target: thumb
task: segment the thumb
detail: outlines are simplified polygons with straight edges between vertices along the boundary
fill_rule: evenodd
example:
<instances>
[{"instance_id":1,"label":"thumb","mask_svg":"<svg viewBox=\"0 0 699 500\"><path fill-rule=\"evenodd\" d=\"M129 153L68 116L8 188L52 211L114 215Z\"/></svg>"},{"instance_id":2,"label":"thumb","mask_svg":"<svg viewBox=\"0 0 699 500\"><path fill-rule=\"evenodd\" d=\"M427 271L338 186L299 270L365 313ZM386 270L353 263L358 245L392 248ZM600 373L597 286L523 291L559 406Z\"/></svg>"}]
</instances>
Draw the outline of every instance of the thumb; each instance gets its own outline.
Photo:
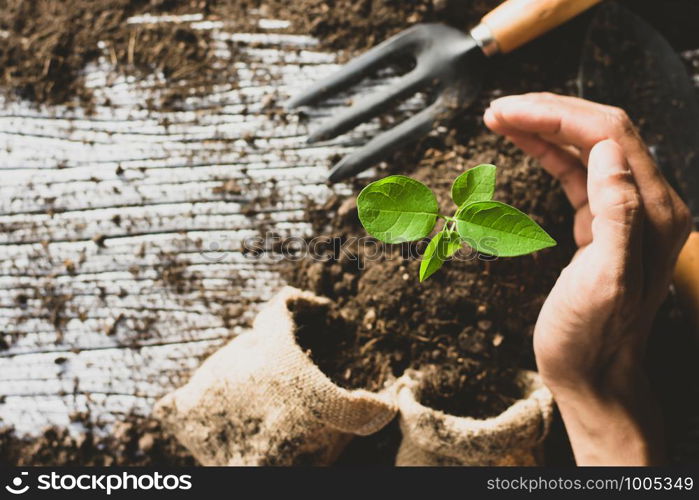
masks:
<instances>
[{"instance_id":1,"label":"thumb","mask_svg":"<svg viewBox=\"0 0 699 500\"><path fill-rule=\"evenodd\" d=\"M611 139L597 143L591 150L588 163L588 197L590 210L593 217L592 226L592 245L599 256L603 256L608 263L610 259L623 268L633 264L629 259L636 260L640 265L641 236L643 212L641 197L621 146Z\"/></svg>"}]
</instances>

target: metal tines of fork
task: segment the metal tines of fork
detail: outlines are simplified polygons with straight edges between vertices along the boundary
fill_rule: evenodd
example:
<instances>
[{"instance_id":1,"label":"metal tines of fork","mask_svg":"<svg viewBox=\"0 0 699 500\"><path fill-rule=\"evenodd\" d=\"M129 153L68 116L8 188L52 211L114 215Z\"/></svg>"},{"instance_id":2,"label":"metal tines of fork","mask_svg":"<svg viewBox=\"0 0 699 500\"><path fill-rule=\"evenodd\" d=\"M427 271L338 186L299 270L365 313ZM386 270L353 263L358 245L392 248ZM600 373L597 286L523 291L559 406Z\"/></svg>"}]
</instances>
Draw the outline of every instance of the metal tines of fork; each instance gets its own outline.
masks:
<instances>
[{"instance_id":1,"label":"metal tines of fork","mask_svg":"<svg viewBox=\"0 0 699 500\"><path fill-rule=\"evenodd\" d=\"M365 170L402 146L428 134L434 127L437 121L470 104L476 97L481 87L484 55L479 46L472 36L442 24L418 24L392 37L351 61L330 77L316 83L305 92L291 99L286 105L287 109L310 105L348 88L371 73L389 65L396 56L413 56L416 66L386 89L361 99L358 103L331 118L310 134L308 142L313 143L330 139L346 132L386 111L398 101L406 99L427 86L435 90L435 99L425 108L388 131L382 132L362 147L348 155L335 165L329 175L329 182L336 182L353 176Z\"/></svg>"}]
</instances>

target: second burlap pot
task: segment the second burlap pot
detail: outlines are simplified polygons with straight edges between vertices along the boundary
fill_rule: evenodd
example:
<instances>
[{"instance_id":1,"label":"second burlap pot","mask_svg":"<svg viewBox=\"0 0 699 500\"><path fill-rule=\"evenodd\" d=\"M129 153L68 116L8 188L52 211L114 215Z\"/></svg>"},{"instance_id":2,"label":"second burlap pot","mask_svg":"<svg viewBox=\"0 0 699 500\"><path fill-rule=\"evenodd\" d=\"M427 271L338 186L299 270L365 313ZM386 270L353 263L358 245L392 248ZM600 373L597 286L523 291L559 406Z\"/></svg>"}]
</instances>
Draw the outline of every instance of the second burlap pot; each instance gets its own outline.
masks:
<instances>
[{"instance_id":1,"label":"second burlap pot","mask_svg":"<svg viewBox=\"0 0 699 500\"><path fill-rule=\"evenodd\" d=\"M542 383L537 373L528 371L520 372L518 383L522 390L522 397L500 415L486 419L478 419L449 415L422 405L419 401L421 382L423 375L415 371L409 371L397 382L397 398L400 415L400 425L403 436L395 465L406 466L512 466L539 465L538 448L548 432L552 416L553 402L551 393Z\"/></svg>"},{"instance_id":2,"label":"second burlap pot","mask_svg":"<svg viewBox=\"0 0 699 500\"><path fill-rule=\"evenodd\" d=\"M305 301L307 305L325 306L329 300L286 286L258 314L252 330L237 337L206 360L196 371L186 385L167 395L156 404L155 414L177 438L203 465L326 465L331 463L353 435L369 435L379 430L392 420L396 413L393 390L389 388L381 393L343 389L326 377L296 342L294 321L290 306L294 301Z\"/></svg>"}]
</instances>

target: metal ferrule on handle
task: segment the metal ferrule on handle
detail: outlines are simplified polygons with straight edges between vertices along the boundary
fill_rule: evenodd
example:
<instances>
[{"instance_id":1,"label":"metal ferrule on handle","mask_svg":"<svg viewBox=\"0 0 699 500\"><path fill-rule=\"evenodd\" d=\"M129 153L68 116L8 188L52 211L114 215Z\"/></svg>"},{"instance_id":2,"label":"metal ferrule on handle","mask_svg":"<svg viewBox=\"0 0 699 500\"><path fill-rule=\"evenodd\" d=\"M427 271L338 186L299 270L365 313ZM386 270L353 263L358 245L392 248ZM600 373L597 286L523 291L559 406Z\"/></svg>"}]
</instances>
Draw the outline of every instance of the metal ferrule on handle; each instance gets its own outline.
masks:
<instances>
[{"instance_id":1,"label":"metal ferrule on handle","mask_svg":"<svg viewBox=\"0 0 699 500\"><path fill-rule=\"evenodd\" d=\"M487 25L480 23L470 31L470 35L474 39L485 55L489 57L498 54L500 51L496 40L491 29Z\"/></svg>"}]
</instances>

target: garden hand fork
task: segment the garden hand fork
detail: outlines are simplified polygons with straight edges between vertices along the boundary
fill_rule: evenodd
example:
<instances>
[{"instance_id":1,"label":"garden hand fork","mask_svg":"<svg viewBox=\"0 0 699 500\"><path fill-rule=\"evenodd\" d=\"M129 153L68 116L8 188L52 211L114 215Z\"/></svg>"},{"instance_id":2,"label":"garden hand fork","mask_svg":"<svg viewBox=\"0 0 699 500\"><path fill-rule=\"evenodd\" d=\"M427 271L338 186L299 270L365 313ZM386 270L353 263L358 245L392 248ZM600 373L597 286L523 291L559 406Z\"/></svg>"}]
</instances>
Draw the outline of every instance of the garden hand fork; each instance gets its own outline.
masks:
<instances>
[{"instance_id":1,"label":"garden hand fork","mask_svg":"<svg viewBox=\"0 0 699 500\"><path fill-rule=\"evenodd\" d=\"M315 84L305 92L286 103L289 109L314 103L348 87L370 73L386 65L388 60L395 56L410 55L416 60L415 68L385 90L370 96L324 123L308 137L308 142L313 143L335 137L381 114L397 101L409 97L421 89L433 85L437 90L437 97L429 106L391 129L378 135L361 148L345 157L329 173L329 181L334 182L356 175L399 147L427 134L434 126L437 120L471 104L480 90L486 58L511 51L571 19L602 0L507 0L485 16L468 34L442 24L418 24L390 38L350 62L330 77Z\"/></svg>"}]
</instances>

